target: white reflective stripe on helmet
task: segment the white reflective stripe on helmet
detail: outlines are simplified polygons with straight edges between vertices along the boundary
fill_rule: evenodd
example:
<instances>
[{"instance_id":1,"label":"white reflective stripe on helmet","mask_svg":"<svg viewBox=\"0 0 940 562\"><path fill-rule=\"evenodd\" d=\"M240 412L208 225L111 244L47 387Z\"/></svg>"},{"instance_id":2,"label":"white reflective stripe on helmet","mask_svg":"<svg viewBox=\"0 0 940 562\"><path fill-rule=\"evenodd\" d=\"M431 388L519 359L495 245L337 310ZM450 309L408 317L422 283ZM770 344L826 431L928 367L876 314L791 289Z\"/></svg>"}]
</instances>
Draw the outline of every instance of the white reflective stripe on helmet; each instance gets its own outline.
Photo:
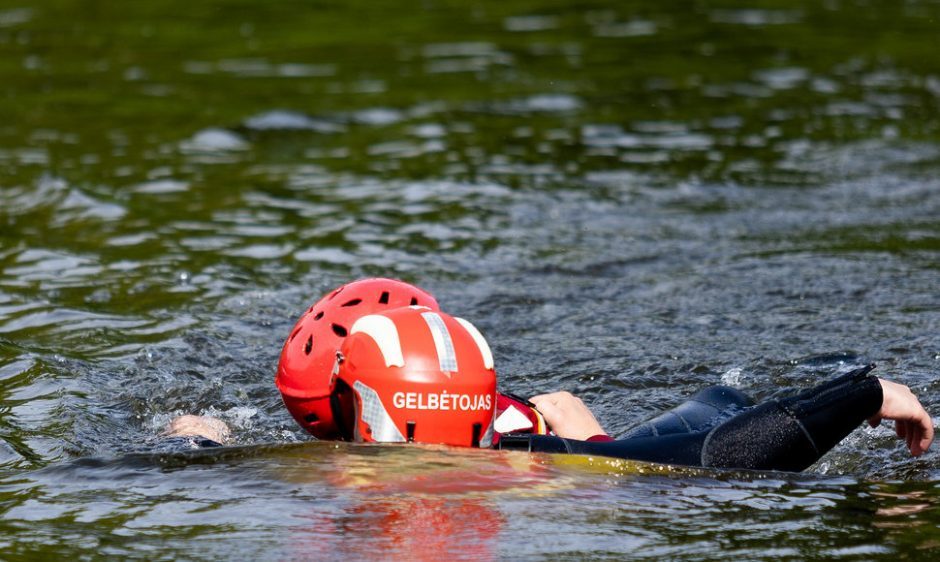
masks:
<instances>
[{"instance_id":1,"label":"white reflective stripe on helmet","mask_svg":"<svg viewBox=\"0 0 940 562\"><path fill-rule=\"evenodd\" d=\"M485 369L494 369L494 359L490 348L486 340L473 324L466 320L461 318L455 318L456 321L468 331L478 347L482 356Z\"/></svg>"},{"instance_id":2,"label":"white reflective stripe on helmet","mask_svg":"<svg viewBox=\"0 0 940 562\"><path fill-rule=\"evenodd\" d=\"M350 331L350 335L361 332L367 334L374 340L382 354L387 367L404 367L404 360L398 330L393 321L385 316L377 315L368 315L360 318L354 323Z\"/></svg>"},{"instance_id":3,"label":"white reflective stripe on helmet","mask_svg":"<svg viewBox=\"0 0 940 562\"><path fill-rule=\"evenodd\" d=\"M359 416L371 429L371 438L377 442L406 442L404 438L384 407L377 392L358 380L354 382L353 387L360 397L362 408ZM355 438L362 440L357 422Z\"/></svg>"},{"instance_id":4,"label":"white reflective stripe on helmet","mask_svg":"<svg viewBox=\"0 0 940 562\"><path fill-rule=\"evenodd\" d=\"M421 314L430 329L437 353L439 361L440 370L445 373L456 372L458 368L456 355L450 334L442 318L437 314L433 312L426 312Z\"/></svg>"}]
</instances>

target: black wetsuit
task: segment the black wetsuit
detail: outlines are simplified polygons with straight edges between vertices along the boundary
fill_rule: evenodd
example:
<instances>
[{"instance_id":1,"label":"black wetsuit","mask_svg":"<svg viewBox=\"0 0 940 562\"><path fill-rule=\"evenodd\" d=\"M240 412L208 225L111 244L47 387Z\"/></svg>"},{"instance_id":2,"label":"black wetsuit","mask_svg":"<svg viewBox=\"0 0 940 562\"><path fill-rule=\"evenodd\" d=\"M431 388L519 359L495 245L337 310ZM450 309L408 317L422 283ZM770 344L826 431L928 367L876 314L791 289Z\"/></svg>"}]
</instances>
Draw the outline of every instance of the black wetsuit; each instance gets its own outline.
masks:
<instances>
[{"instance_id":1,"label":"black wetsuit","mask_svg":"<svg viewBox=\"0 0 940 562\"><path fill-rule=\"evenodd\" d=\"M800 471L811 465L857 427L861 422L877 413L883 401L881 385L876 377L868 375L875 365L868 365L787 399L773 400L757 405L743 393L729 387L715 386L704 389L679 406L630 430L623 438L612 441L580 441L545 435L502 435L497 448L540 452L596 455L659 463L702 467Z\"/></svg>"}]
</instances>

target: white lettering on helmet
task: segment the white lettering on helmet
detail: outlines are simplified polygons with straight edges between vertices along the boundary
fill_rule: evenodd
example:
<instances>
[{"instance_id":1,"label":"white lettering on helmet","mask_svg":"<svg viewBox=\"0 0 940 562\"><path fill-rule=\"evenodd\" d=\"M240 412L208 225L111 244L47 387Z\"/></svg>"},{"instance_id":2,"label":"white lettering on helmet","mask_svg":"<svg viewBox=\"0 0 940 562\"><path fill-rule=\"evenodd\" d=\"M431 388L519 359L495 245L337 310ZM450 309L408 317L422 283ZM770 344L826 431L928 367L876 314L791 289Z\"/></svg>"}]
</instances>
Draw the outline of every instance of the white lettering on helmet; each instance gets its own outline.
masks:
<instances>
[{"instance_id":1,"label":"white lettering on helmet","mask_svg":"<svg viewBox=\"0 0 940 562\"><path fill-rule=\"evenodd\" d=\"M440 393L397 392L393 395L392 404L396 409L421 410L438 410L445 411L452 410L473 411L488 410L492 409L492 396L488 394L449 394L445 391Z\"/></svg>"}]
</instances>

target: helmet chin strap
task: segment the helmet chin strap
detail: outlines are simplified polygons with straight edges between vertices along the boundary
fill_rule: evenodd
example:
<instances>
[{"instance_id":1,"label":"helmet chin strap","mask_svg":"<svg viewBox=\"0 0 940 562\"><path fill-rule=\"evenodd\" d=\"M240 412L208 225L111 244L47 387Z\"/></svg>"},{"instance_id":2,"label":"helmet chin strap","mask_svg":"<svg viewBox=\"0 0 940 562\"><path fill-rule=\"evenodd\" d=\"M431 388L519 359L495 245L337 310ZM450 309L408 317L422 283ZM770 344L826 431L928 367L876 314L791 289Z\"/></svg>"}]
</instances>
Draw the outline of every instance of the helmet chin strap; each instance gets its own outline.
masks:
<instances>
[{"instance_id":1,"label":"helmet chin strap","mask_svg":"<svg viewBox=\"0 0 940 562\"><path fill-rule=\"evenodd\" d=\"M354 434L353 436L355 414L351 404L349 404L352 398L351 388L342 380L336 380L333 392L330 395L330 406L334 422L338 430L340 437L345 441L354 441Z\"/></svg>"}]
</instances>

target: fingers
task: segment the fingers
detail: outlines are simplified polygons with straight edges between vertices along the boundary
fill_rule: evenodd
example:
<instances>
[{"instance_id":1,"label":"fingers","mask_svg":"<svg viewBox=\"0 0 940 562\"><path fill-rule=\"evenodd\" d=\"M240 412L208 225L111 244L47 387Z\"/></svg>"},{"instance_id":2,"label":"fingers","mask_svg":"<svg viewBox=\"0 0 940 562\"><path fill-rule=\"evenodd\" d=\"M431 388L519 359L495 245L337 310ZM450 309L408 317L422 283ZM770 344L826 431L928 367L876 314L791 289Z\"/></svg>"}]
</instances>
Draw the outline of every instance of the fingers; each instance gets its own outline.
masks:
<instances>
[{"instance_id":1,"label":"fingers","mask_svg":"<svg viewBox=\"0 0 940 562\"><path fill-rule=\"evenodd\" d=\"M541 394L539 395L533 396L529 398L529 401L538 406L542 403L546 402L550 402L553 394Z\"/></svg>"},{"instance_id":2,"label":"fingers","mask_svg":"<svg viewBox=\"0 0 940 562\"><path fill-rule=\"evenodd\" d=\"M904 441L913 456L919 456L928 450L934 439L934 430L932 422L928 416L919 416L914 419L899 419L895 420L895 431L898 437Z\"/></svg>"},{"instance_id":3,"label":"fingers","mask_svg":"<svg viewBox=\"0 0 940 562\"><path fill-rule=\"evenodd\" d=\"M913 456L919 456L928 450L934 438L934 431L932 421L927 415L912 422L909 422L908 435L908 446Z\"/></svg>"},{"instance_id":4,"label":"fingers","mask_svg":"<svg viewBox=\"0 0 940 562\"><path fill-rule=\"evenodd\" d=\"M529 401L533 403L538 411L543 415L549 425L553 425L551 421L562 415L559 408L549 395L540 395L529 399Z\"/></svg>"},{"instance_id":5,"label":"fingers","mask_svg":"<svg viewBox=\"0 0 940 562\"><path fill-rule=\"evenodd\" d=\"M915 443L916 451L912 449L912 453L916 456L922 454L928 450L932 441L931 439L922 438L917 442Z\"/></svg>"},{"instance_id":6,"label":"fingers","mask_svg":"<svg viewBox=\"0 0 940 562\"><path fill-rule=\"evenodd\" d=\"M896 430L899 436L905 440L912 455L916 457L922 455L930 446L933 440L934 434L933 422L929 415L916 397L911 394L912 407L908 419L898 419L896 423Z\"/></svg>"},{"instance_id":7,"label":"fingers","mask_svg":"<svg viewBox=\"0 0 940 562\"><path fill-rule=\"evenodd\" d=\"M580 399L576 397L569 392L565 391L561 391L559 392L547 393L534 396L529 399L529 401L537 405L547 403L555 405L569 401L580 401Z\"/></svg>"},{"instance_id":8,"label":"fingers","mask_svg":"<svg viewBox=\"0 0 940 562\"><path fill-rule=\"evenodd\" d=\"M916 397L907 386L879 379L883 392L882 406L874 418L869 419L869 423L882 419L889 419L895 421L895 431L898 437L904 441L913 456L918 456L924 453L932 443L934 436L933 420Z\"/></svg>"},{"instance_id":9,"label":"fingers","mask_svg":"<svg viewBox=\"0 0 940 562\"><path fill-rule=\"evenodd\" d=\"M541 413L548 427L558 434L558 429L564 426L565 418L564 411L557 405L560 398L556 392L551 394L545 394L536 396L529 399L535 406L537 410Z\"/></svg>"},{"instance_id":10,"label":"fingers","mask_svg":"<svg viewBox=\"0 0 940 562\"><path fill-rule=\"evenodd\" d=\"M568 392L556 392L534 396L530 400L542 415L549 426L554 432L559 437L583 440L598 435L606 434L593 414L581 399Z\"/></svg>"},{"instance_id":11,"label":"fingers","mask_svg":"<svg viewBox=\"0 0 940 562\"><path fill-rule=\"evenodd\" d=\"M922 435L919 445L920 449L924 452L928 450L933 441L934 437L934 429L932 419L931 420L928 415L928 421L924 426L925 430Z\"/></svg>"},{"instance_id":12,"label":"fingers","mask_svg":"<svg viewBox=\"0 0 940 562\"><path fill-rule=\"evenodd\" d=\"M581 400L568 392L560 392L550 393L535 396L529 399L536 407L550 425L554 425L551 420L562 421L566 415L573 411L579 411L586 408Z\"/></svg>"}]
</instances>

